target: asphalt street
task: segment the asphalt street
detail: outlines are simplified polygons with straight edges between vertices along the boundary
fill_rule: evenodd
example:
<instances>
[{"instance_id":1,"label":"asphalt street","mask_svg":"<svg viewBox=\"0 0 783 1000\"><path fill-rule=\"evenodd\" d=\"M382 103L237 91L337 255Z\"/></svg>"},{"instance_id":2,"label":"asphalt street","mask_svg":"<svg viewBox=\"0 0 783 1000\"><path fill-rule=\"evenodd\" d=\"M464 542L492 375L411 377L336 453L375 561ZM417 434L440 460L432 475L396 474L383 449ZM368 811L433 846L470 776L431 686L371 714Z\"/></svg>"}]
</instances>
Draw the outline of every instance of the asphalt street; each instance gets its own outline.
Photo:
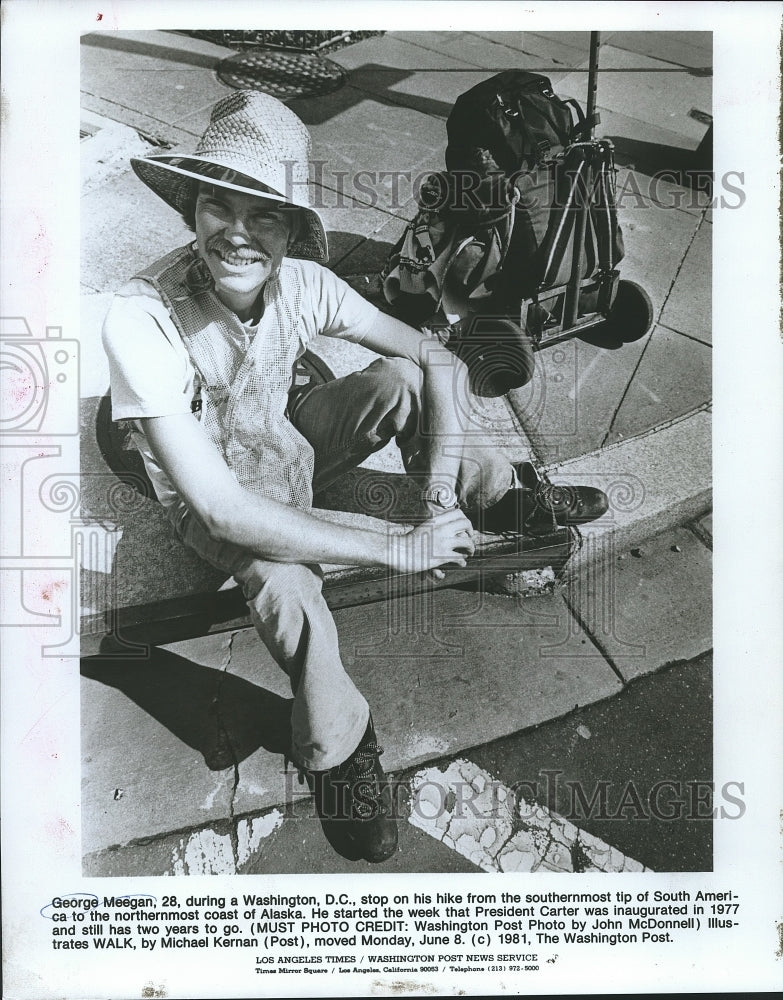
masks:
<instances>
[{"instance_id":1,"label":"asphalt street","mask_svg":"<svg viewBox=\"0 0 783 1000\"><path fill-rule=\"evenodd\" d=\"M617 697L580 709L538 727L427 764L444 773L454 761L468 760L517 793L514 802L537 803L651 870L662 872L712 870L712 655L705 655L636 681ZM310 802L301 801L303 790L292 776L290 807L285 810L285 819L243 871L250 874L372 871L374 867L331 849ZM410 822L411 815L432 813L415 793L417 768L393 775L398 787L400 845L398 854L382 867L384 872L461 872L481 870L473 861ZM573 870L588 870L590 860L580 859L578 847L568 859ZM468 819L476 808L472 794L462 794L462 811Z\"/></svg>"}]
</instances>

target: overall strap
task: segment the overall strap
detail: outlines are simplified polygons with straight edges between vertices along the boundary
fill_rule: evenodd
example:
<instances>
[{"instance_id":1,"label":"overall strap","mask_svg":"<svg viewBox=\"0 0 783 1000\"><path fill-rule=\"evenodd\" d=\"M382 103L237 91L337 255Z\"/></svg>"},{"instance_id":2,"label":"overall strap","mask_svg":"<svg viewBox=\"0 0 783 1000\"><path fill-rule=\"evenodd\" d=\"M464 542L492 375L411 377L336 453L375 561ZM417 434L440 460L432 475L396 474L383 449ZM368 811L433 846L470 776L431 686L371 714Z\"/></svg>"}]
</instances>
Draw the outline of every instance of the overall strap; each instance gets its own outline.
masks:
<instances>
[{"instance_id":1,"label":"overall strap","mask_svg":"<svg viewBox=\"0 0 783 1000\"><path fill-rule=\"evenodd\" d=\"M293 365L301 350L302 289L299 269L284 262L278 274L270 276L264 288L264 311L251 344L247 345L247 331L236 315L214 295L210 273L192 245L172 253L138 276L155 286L172 318L202 382L202 424L242 486L251 491L303 509L312 505L313 449L287 420L286 412Z\"/></svg>"}]
</instances>

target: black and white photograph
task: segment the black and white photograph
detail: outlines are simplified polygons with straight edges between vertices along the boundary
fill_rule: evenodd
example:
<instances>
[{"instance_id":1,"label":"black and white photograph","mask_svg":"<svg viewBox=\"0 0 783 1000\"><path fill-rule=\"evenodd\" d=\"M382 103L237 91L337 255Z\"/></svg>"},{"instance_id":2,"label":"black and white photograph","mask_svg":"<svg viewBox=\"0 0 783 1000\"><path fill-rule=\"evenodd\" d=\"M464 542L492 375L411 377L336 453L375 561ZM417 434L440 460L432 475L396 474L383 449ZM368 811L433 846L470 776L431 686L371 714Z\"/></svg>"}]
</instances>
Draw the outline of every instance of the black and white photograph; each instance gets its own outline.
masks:
<instances>
[{"instance_id":1,"label":"black and white photograph","mask_svg":"<svg viewBox=\"0 0 783 1000\"><path fill-rule=\"evenodd\" d=\"M8 781L26 759L40 821L31 835L18 815L3 851L18 859L26 836L52 850L36 875L36 897L4 877L5 935L31 925L30 950L48 956L37 980L15 938L14 997L203 996L490 994L594 989L607 962L617 963L618 990L780 986L779 846L774 849L781 707L779 597L779 398L777 188L772 116L780 84L754 68L741 96L730 53L771 66L781 7L748 3L746 23L725 5L497 4L291 4L288 14L255 4L79 7L69 23L65 83L42 86L47 101L23 104L20 55L11 55L4 185L2 351L3 403L3 646L26 667L4 681L4 703L26 706L4 729L4 816L28 808ZM76 139L58 167L59 105ZM10 0L12 39L35 29ZM726 983L712 966L734 953L739 967ZM19 136L30 133L36 158L23 168ZM29 50L54 50L52 23ZM14 233L23 252L8 268Z\"/></svg>"},{"instance_id":2,"label":"black and white photograph","mask_svg":"<svg viewBox=\"0 0 783 1000\"><path fill-rule=\"evenodd\" d=\"M84 152L81 278L95 381L82 387L81 517L104 534L112 565L82 566L84 872L101 875L362 871L378 863L400 872L711 870L711 460L712 41L710 32L330 32L174 31L104 32L81 37ZM741 199L726 177L719 198Z\"/></svg>"}]
</instances>

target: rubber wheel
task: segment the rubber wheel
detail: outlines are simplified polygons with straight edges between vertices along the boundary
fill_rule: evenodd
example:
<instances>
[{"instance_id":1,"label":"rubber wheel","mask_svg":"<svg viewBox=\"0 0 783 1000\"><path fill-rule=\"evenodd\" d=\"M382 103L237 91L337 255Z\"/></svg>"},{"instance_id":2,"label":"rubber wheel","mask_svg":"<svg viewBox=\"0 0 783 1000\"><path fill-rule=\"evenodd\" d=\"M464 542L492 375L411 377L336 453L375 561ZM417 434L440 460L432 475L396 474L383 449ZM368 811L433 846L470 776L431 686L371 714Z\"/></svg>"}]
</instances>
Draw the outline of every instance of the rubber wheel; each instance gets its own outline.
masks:
<instances>
[{"instance_id":1,"label":"rubber wheel","mask_svg":"<svg viewBox=\"0 0 783 1000\"><path fill-rule=\"evenodd\" d=\"M647 335L653 324L653 306L649 296L643 288L635 282L620 279L615 299L609 315L603 323L585 332L579 339L598 347L613 350L640 339Z\"/></svg>"},{"instance_id":2,"label":"rubber wheel","mask_svg":"<svg viewBox=\"0 0 783 1000\"><path fill-rule=\"evenodd\" d=\"M318 384L322 384L330 381L334 379L334 374L325 362L317 355L308 350L306 350L303 356L298 360L296 368L297 373L305 373L309 375L313 383Z\"/></svg>"},{"instance_id":3,"label":"rubber wheel","mask_svg":"<svg viewBox=\"0 0 783 1000\"><path fill-rule=\"evenodd\" d=\"M517 324L506 318L486 316L476 316L460 325L454 340L447 345L468 367L471 392L476 396L490 398L503 396L513 389L519 388L527 384L533 376L535 361L529 338L525 335Z\"/></svg>"},{"instance_id":4,"label":"rubber wheel","mask_svg":"<svg viewBox=\"0 0 783 1000\"><path fill-rule=\"evenodd\" d=\"M130 486L143 496L153 499L157 499L151 482L147 474L142 457L134 447L125 447L130 431L112 421L111 408L111 396L110 392L101 398L97 411L95 433L97 445L102 456L107 465L120 481Z\"/></svg>"}]
</instances>

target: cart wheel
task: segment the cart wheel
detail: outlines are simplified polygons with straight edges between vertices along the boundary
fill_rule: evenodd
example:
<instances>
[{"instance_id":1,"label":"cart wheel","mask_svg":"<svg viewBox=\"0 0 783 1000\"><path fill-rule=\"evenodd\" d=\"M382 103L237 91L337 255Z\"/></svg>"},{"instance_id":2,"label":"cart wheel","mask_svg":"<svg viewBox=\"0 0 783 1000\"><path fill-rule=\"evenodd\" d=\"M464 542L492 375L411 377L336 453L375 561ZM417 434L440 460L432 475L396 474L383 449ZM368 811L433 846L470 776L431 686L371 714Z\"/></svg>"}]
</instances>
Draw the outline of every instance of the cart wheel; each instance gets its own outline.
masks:
<instances>
[{"instance_id":1,"label":"cart wheel","mask_svg":"<svg viewBox=\"0 0 783 1000\"><path fill-rule=\"evenodd\" d=\"M653 321L653 308L651 300L645 290L635 282L627 280L620 280L613 305L605 322L586 331L580 338L586 342L605 349L615 350L626 344L639 340L650 331Z\"/></svg>"},{"instance_id":2,"label":"cart wheel","mask_svg":"<svg viewBox=\"0 0 783 1000\"><path fill-rule=\"evenodd\" d=\"M506 317L483 316L479 315L463 321L454 328L454 335L446 345L467 365L471 392L478 397L493 398L505 395L512 390L526 385L533 376L535 363L530 341L518 325Z\"/></svg>"},{"instance_id":3,"label":"cart wheel","mask_svg":"<svg viewBox=\"0 0 783 1000\"><path fill-rule=\"evenodd\" d=\"M111 414L111 396L110 392L101 398L96 416L95 437L101 455L108 466L120 481L131 487L138 493L153 500L157 499L152 483L148 476L141 455L130 442L130 431L124 422L118 423L113 422Z\"/></svg>"},{"instance_id":4,"label":"cart wheel","mask_svg":"<svg viewBox=\"0 0 783 1000\"><path fill-rule=\"evenodd\" d=\"M302 357L297 361L295 369L295 380L302 376L306 376L312 384L322 384L330 381L334 379L334 374L325 362L317 355L308 350L306 350Z\"/></svg>"}]
</instances>

